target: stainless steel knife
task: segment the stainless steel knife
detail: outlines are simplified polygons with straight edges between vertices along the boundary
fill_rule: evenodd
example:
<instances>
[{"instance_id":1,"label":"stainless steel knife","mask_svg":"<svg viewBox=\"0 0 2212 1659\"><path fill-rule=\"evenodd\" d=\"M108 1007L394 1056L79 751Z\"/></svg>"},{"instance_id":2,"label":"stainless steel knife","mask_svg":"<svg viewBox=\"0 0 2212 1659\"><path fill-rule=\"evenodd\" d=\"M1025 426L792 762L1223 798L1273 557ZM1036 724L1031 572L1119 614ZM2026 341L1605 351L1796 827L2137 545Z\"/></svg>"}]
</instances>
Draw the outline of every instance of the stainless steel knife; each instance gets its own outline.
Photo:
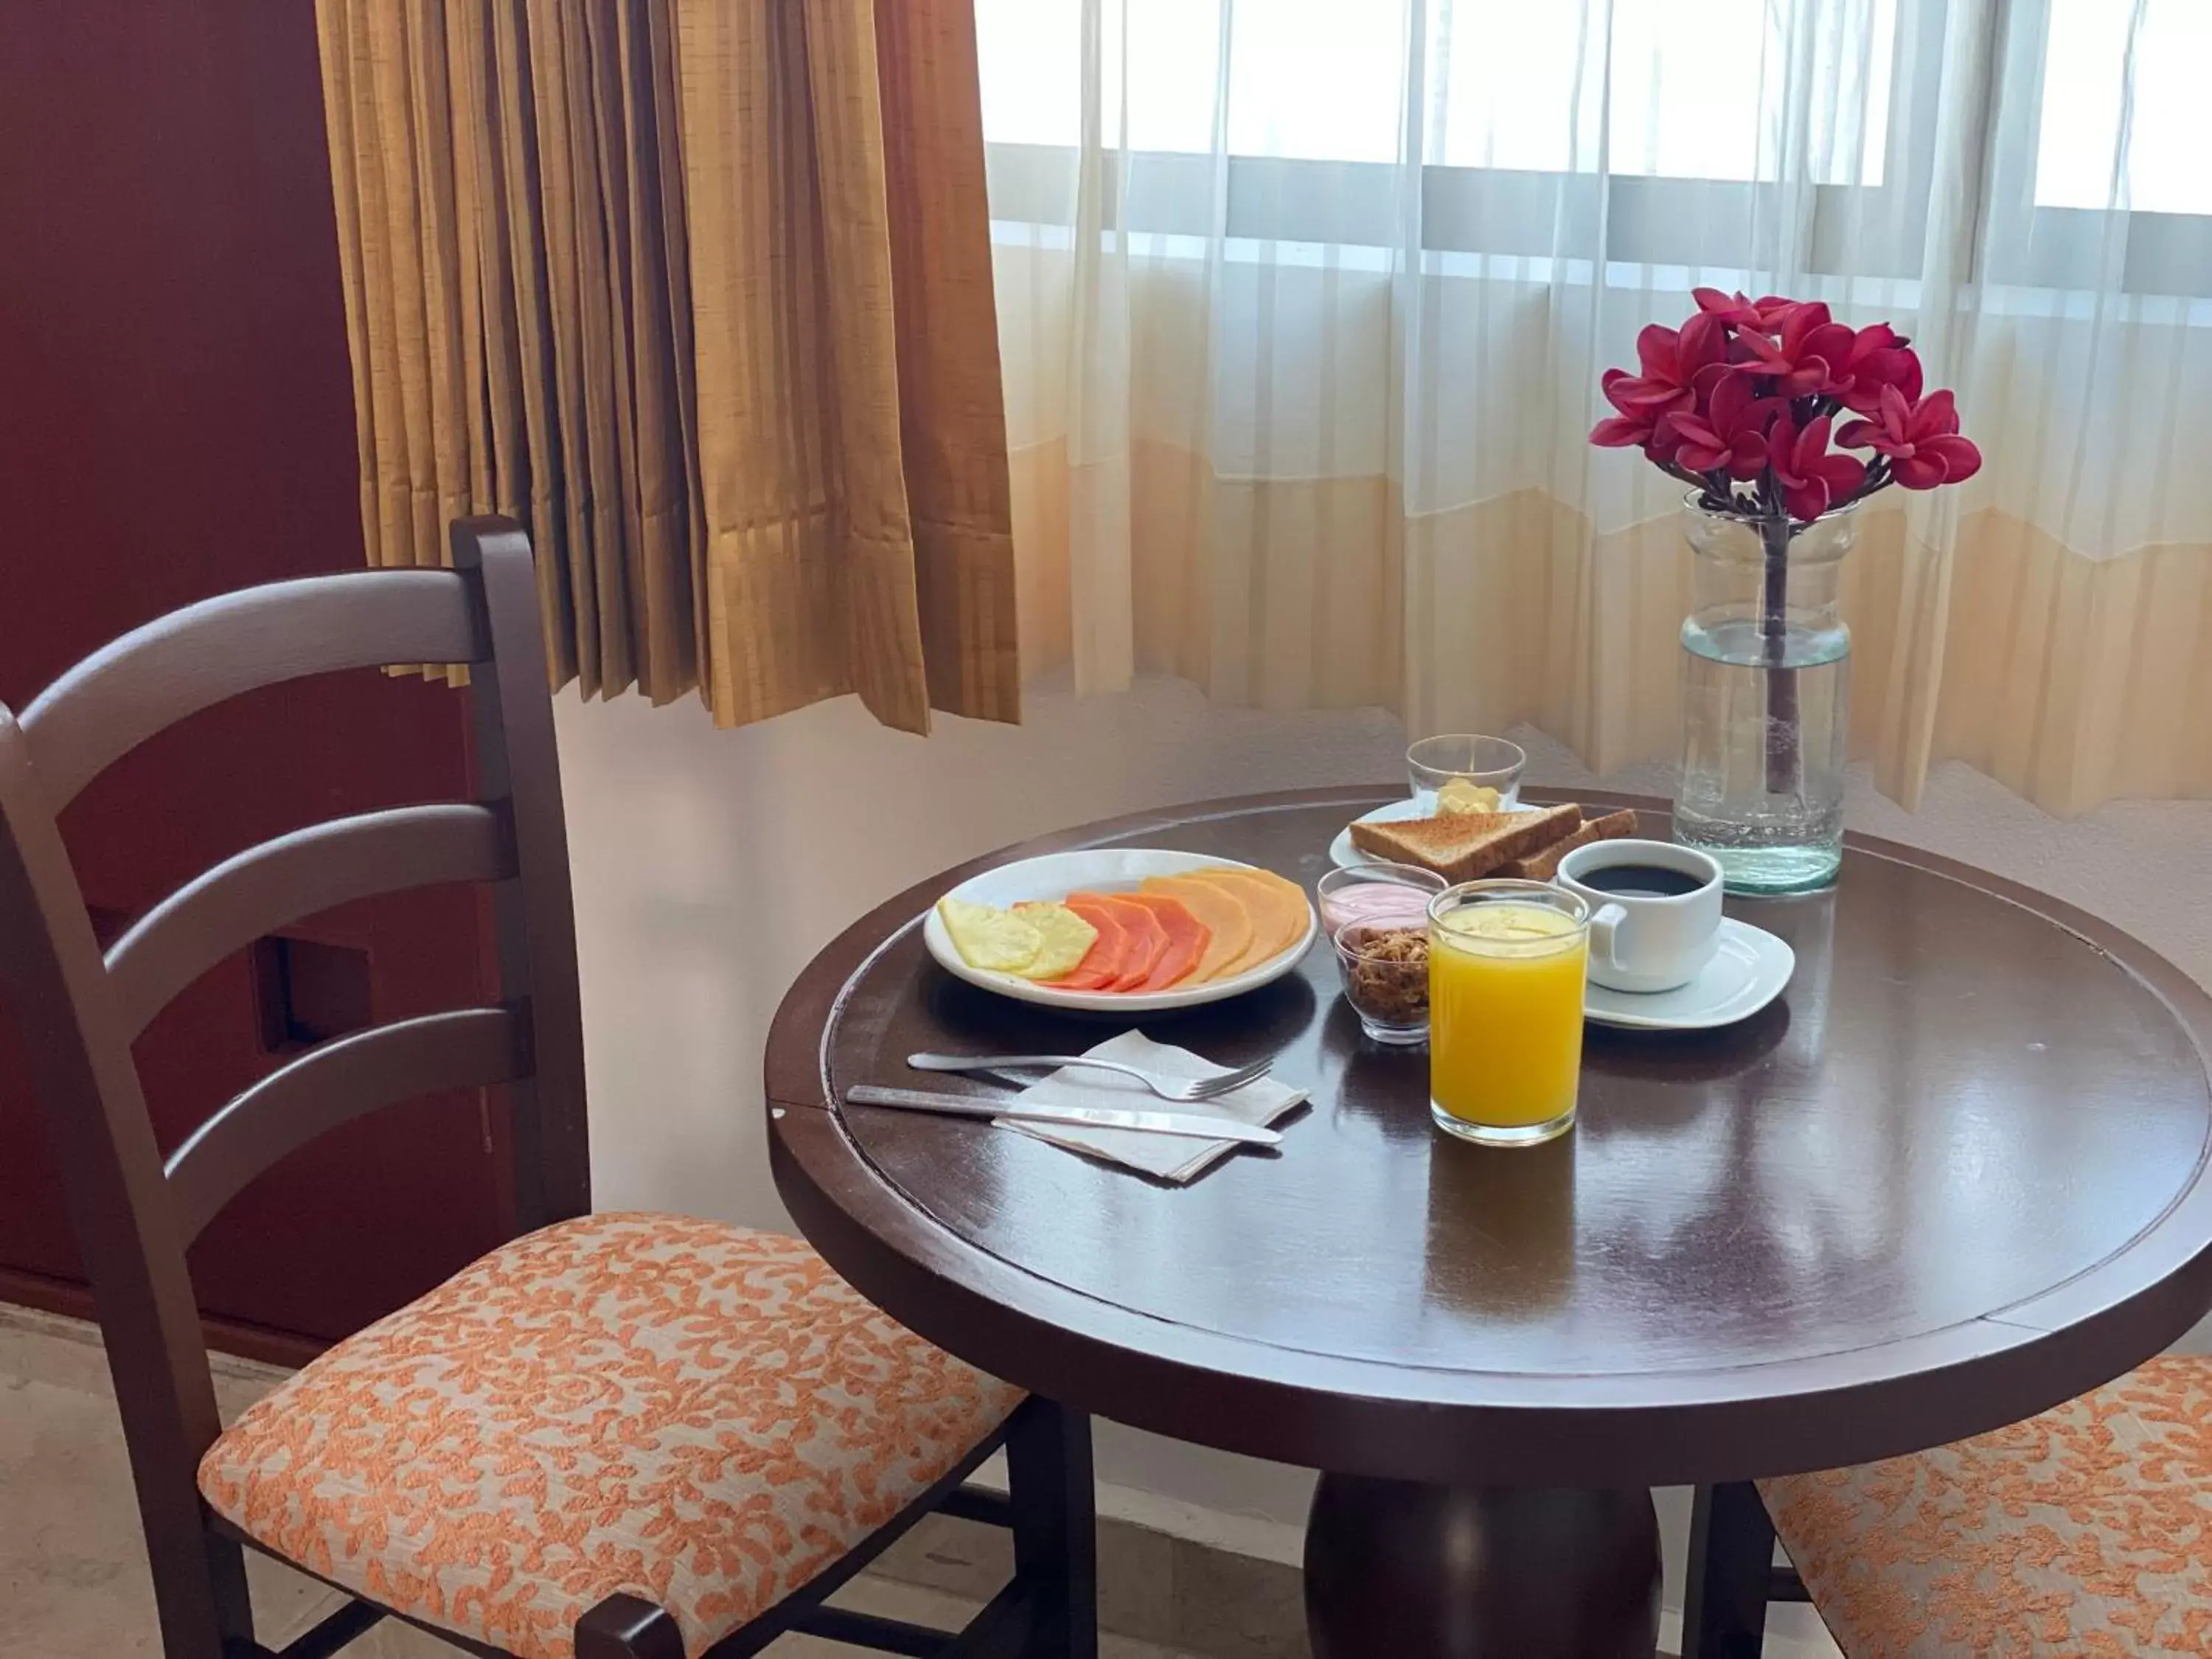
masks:
<instances>
[{"instance_id":1,"label":"stainless steel knife","mask_svg":"<svg viewBox=\"0 0 2212 1659\"><path fill-rule=\"evenodd\" d=\"M1282 1136L1273 1129L1221 1117L1194 1114L1068 1104L863 1085L848 1088L844 1097L848 1103L986 1118L1006 1117L1103 1128L1143 1131L1202 1139L1231 1140L1263 1146L1279 1145Z\"/></svg>"}]
</instances>

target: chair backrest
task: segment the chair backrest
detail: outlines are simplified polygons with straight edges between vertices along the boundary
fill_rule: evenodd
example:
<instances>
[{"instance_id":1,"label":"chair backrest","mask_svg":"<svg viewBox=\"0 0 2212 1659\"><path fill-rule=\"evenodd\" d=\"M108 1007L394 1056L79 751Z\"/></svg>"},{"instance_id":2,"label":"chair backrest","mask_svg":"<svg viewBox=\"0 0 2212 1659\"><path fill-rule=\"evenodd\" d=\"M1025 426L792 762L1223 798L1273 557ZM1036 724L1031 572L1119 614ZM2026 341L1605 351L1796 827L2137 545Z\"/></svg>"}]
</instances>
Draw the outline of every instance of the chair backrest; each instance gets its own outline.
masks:
<instances>
[{"instance_id":1,"label":"chair backrest","mask_svg":"<svg viewBox=\"0 0 2212 1659\"><path fill-rule=\"evenodd\" d=\"M477 518L452 526L453 568L367 571L272 584L222 596L158 619L83 659L16 716L0 705L0 991L21 1028L76 1239L96 1297L144 1518L168 1652L211 1652L248 1630L235 1549L210 1552L196 1486L197 1463L221 1429L185 1251L220 1207L258 1175L323 1130L422 1093L503 1084L509 1092L516 1224L524 1231L589 1210L580 1022L566 842L538 594L527 538L512 520ZM402 807L321 823L249 848L198 876L148 912L103 954L57 825L58 814L100 769L168 724L240 692L313 674L365 665L469 663L478 794L474 803ZM377 894L457 881L491 884L501 1001L378 1025L313 1048L229 1101L164 1160L156 1144L130 1044L161 1007L201 973L254 939L334 905Z\"/></svg>"}]
</instances>

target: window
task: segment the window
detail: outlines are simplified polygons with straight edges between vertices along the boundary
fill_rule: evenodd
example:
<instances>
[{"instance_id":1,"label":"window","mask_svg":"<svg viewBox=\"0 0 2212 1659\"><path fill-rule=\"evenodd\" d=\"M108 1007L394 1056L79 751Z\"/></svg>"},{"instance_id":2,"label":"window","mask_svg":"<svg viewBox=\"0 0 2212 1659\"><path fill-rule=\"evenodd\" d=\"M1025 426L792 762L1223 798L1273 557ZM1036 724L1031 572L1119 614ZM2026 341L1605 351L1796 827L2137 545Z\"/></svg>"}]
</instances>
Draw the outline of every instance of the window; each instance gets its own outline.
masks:
<instances>
[{"instance_id":1,"label":"window","mask_svg":"<svg viewBox=\"0 0 2212 1659\"><path fill-rule=\"evenodd\" d=\"M1447 167L1595 172L1601 146L1613 175L1746 182L1778 176L1778 157L1761 137L1775 132L1784 91L1784 40L1792 0L1613 0L1609 51L1601 55L1586 37L1583 9L1573 4L1531 6L1516 0L1427 0L1428 37L1447 72L1434 78L1432 151ZM1881 183L1896 36L1896 0L1863 0L1836 10L1837 27L1818 33L1804 81L1832 92L1812 114L1809 138L1814 176L1826 184Z\"/></svg>"},{"instance_id":2,"label":"window","mask_svg":"<svg viewBox=\"0 0 2212 1659\"><path fill-rule=\"evenodd\" d=\"M1814 178L1811 259L1814 270L1911 278L1921 270L1945 90L1946 31L1960 15L1945 0L1092 0L1097 127L1131 231L1206 237L1214 230L1216 131L1225 154L1229 236L1389 249L1416 222L1424 252L1593 257L1637 263L1726 268L1751 264L1748 225L1764 210L1759 192L1785 175ZM2212 84L2212 0L2014 0L1999 27L2004 60L1988 103L1998 130L1984 275L2002 283L2100 287L2100 262L2125 258L2124 288L2167 294L2212 294L2212 180L2203 88ZM1075 175L1066 163L1085 128L1085 0L976 0L985 119L997 216L1050 226L1073 223ZM1423 161L1416 213L1397 200L1411 155ZM2117 233L2110 222L2116 181L2133 222Z\"/></svg>"},{"instance_id":3,"label":"window","mask_svg":"<svg viewBox=\"0 0 2212 1659\"><path fill-rule=\"evenodd\" d=\"M1224 18L1221 0L1111 0L1101 8L1099 46L1107 143L1119 132L1123 58L1142 67L1125 89L1130 149L1210 154L1218 99L1225 102L1227 149L1232 155L1337 161L1395 162L1401 149L1408 64L1418 53L1424 72L1425 154L1444 166L1537 171L1595 170L1601 140L1613 174L1743 180L1774 173L1759 143L1782 97L1780 64L1786 0L1613 0L1610 54L1592 52L1578 5L1510 0L1420 0L1418 18L1397 6L1334 0L1248 0L1232 11L1227 83L1220 79ZM1082 48L1080 0L977 0L988 134L996 142L1074 145L1081 121ZM1824 182L1881 182L1898 0L1855 0L1834 35L1816 44L1844 61L1810 65L1810 82L1838 88L1834 110L1817 120Z\"/></svg>"},{"instance_id":4,"label":"window","mask_svg":"<svg viewBox=\"0 0 2212 1659\"><path fill-rule=\"evenodd\" d=\"M1391 198L1400 155L1417 149L1425 160L1425 248L1547 256L1554 251L1561 180L1600 173L1630 185L1611 205L1619 257L1666 260L1686 256L1674 190L1638 191L1636 184L1751 185L1780 176L1781 46L1790 7L1823 5L1837 27L1820 31L1798 81L1831 91L1801 135L1817 179L1878 187L1887 172L1899 0L1610 0L1611 35L1593 45L1580 4L1508 0L1099 0L1094 9L1097 130L1105 146L1126 151L1132 230L1207 234L1217 124L1229 159L1231 234L1388 246L1401 223ZM1079 144L1085 119L1084 0L976 0L985 121L1000 216L1069 223L1071 179L1051 158ZM1708 204L1698 219L1725 218L1724 204Z\"/></svg>"},{"instance_id":5,"label":"window","mask_svg":"<svg viewBox=\"0 0 2212 1659\"><path fill-rule=\"evenodd\" d=\"M2205 0L2017 0L1998 113L1983 274L1999 284L2066 293L2106 290L2188 298L2212 297L2212 122L2205 113L2205 87L2212 82L2212 3Z\"/></svg>"},{"instance_id":6,"label":"window","mask_svg":"<svg viewBox=\"0 0 2212 1659\"><path fill-rule=\"evenodd\" d=\"M2112 206L2165 214L2212 215L2212 117L2206 111L2207 84L2212 81L2212 4L2206 0L2145 0L2131 62L2129 52L2135 7L2121 0L2049 0L2033 198L2037 207L2099 210Z\"/></svg>"}]
</instances>

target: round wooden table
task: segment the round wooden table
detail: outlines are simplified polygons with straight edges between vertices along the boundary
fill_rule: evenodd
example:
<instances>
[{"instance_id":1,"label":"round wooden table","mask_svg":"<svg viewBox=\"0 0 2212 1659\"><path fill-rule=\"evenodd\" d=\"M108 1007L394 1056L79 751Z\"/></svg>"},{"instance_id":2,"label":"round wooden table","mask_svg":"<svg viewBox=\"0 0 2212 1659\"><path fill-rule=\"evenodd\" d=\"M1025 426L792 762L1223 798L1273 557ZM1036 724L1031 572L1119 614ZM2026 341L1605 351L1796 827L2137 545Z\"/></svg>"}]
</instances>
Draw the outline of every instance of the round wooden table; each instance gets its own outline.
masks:
<instances>
[{"instance_id":1,"label":"round wooden table","mask_svg":"<svg viewBox=\"0 0 2212 1659\"><path fill-rule=\"evenodd\" d=\"M1889 1456L2014 1422L2112 1378L2174 1340L2211 1306L2212 998L2109 923L1994 877L1902 847L1854 836L1832 892L1728 907L1794 945L1796 975L1781 1000L1737 1027L1695 1035L1587 1030L1578 1126L1550 1145L1502 1151L1453 1141L1429 1123L1425 1055L1365 1042L1324 948L1272 988L1145 1028L1224 1063L1275 1054L1277 1076L1312 1090L1276 1152L1240 1151L1188 1187L1172 1188L989 1125L840 1104L854 1083L911 1084L909 1051L1071 1051L1117 1030L1011 1002L953 980L926 956L917 920L946 885L993 863L1079 845L1182 848L1264 865L1311 888L1337 830L1394 791L1341 789L1200 804L1121 819L1009 848L908 890L849 928L804 972L779 1011L766 1056L774 1176L807 1238L863 1293L925 1337L1023 1387L1164 1435L1323 1469L1306 1546L1309 1615L1318 1655L1650 1655L1659 1575L1650 1486L1734 1480Z\"/></svg>"}]
</instances>

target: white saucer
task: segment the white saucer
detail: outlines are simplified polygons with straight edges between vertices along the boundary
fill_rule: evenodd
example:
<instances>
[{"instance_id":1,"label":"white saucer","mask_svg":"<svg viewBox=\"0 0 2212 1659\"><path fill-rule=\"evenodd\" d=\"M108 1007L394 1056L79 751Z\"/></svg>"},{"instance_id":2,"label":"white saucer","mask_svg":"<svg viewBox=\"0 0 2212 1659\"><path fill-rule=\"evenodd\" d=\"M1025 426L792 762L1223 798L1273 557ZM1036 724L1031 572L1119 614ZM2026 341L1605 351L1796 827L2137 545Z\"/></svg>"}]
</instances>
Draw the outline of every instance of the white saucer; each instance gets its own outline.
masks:
<instances>
[{"instance_id":1,"label":"white saucer","mask_svg":"<svg viewBox=\"0 0 2212 1659\"><path fill-rule=\"evenodd\" d=\"M1715 956L1691 984L1664 993L1626 993L1590 984L1586 988L1585 1016L1589 1021L1620 1028L1677 1030L1702 1030L1735 1023L1758 1012L1784 990L1794 972L1795 951L1777 936L1733 918L1723 918Z\"/></svg>"},{"instance_id":2,"label":"white saucer","mask_svg":"<svg viewBox=\"0 0 2212 1659\"><path fill-rule=\"evenodd\" d=\"M1410 797L1392 801L1361 815L1356 822L1394 822L1432 816L1436 809L1432 803ZM1328 851L1334 864L1341 869L1387 860L1376 860L1353 846L1348 823L1333 840ZM1519 810L1517 789L1508 793L1499 810Z\"/></svg>"}]
</instances>

